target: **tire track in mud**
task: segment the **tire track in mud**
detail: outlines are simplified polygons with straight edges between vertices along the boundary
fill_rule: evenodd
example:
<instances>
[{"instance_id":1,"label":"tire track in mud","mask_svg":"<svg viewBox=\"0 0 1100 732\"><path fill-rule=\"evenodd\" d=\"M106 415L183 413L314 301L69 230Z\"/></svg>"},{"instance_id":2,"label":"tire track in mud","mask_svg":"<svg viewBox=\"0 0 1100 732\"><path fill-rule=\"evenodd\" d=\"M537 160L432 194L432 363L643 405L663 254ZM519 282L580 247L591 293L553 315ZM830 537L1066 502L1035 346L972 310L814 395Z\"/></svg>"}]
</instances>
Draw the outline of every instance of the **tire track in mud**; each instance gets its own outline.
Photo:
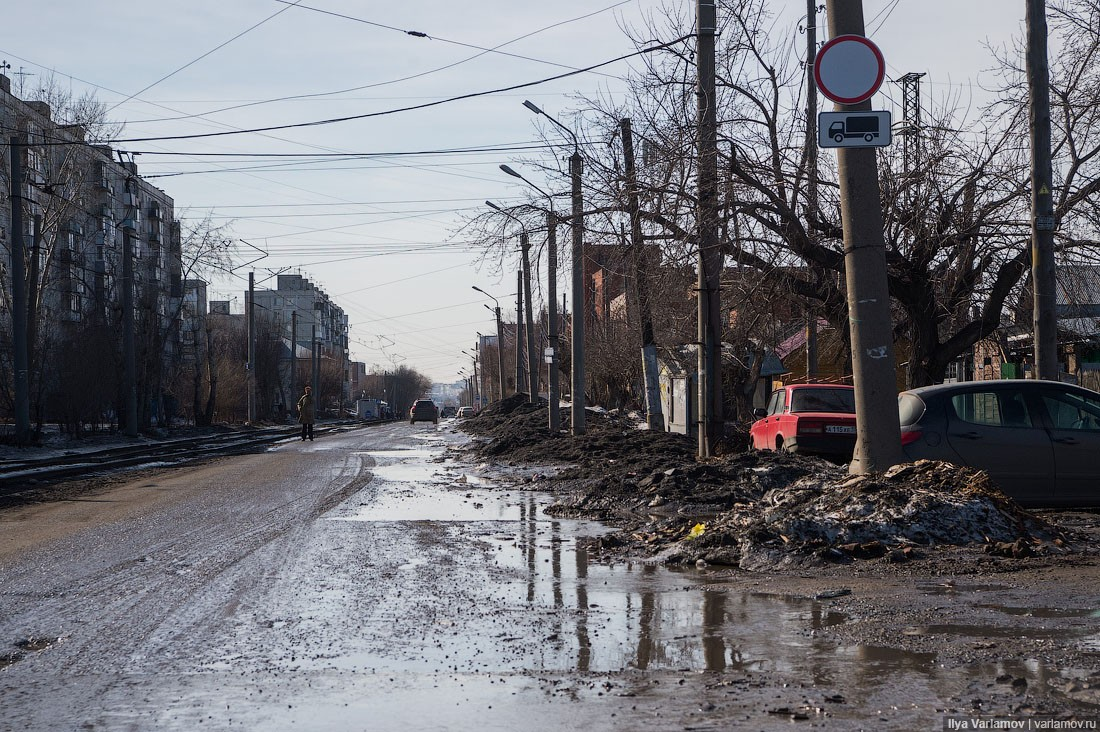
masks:
<instances>
[{"instance_id":1,"label":"tire track in mud","mask_svg":"<svg viewBox=\"0 0 1100 732\"><path fill-rule=\"evenodd\" d=\"M173 494L157 502L155 510L76 531L0 565L6 580L0 599L0 648L35 638L57 639L45 653L5 653L7 688L0 691L26 693L54 671L94 687L87 690L87 698L102 696L134 674L152 673L175 654L182 638L191 647L195 636L222 622L234 604L234 586L246 588L260 579L251 557L271 543L282 543L284 554L293 551L295 537L319 516L363 488L369 482L368 459L351 451L327 451L309 456L312 469L297 467L303 455L286 450L146 477L124 489L130 493L155 491ZM80 708L63 709L65 695L55 696L56 704L42 714L80 716ZM94 498L108 510L123 500L119 488ZM257 491L255 484L244 490L229 487L268 475L273 477ZM323 462L339 454L344 459L333 466Z\"/></svg>"}]
</instances>

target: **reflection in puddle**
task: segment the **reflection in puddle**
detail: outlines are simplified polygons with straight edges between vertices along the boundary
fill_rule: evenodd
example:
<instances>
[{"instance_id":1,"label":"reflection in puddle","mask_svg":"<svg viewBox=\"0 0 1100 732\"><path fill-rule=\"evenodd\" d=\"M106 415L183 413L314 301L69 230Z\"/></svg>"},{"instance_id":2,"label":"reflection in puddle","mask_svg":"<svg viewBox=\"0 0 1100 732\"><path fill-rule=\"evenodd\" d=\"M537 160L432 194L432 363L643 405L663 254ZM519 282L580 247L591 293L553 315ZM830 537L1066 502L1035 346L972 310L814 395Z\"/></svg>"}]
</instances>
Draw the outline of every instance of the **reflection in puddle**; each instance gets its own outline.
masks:
<instances>
[{"instance_id":1,"label":"reflection in puddle","mask_svg":"<svg viewBox=\"0 0 1100 732\"><path fill-rule=\"evenodd\" d=\"M854 697L869 701L899 684L912 691L914 703L939 698L945 679L990 678L1006 673L1033 680L1058 677L1058 671L1034 662L945 669L935 654L869 644L838 646L819 631L849 622L847 614L835 611L830 601L723 585L725 570L668 567L641 562L610 565L591 563L586 547L591 538L610 530L598 523L549 518L543 511L551 499L536 491L494 491L465 468L425 462L423 451L366 452L379 463L373 470L380 484L361 505L349 505L333 519L357 525L375 541L389 530L411 544L426 536L423 546L447 546L446 556L405 558L391 578L432 608L434 621L406 631L400 648L368 642L344 655L335 665L420 673L459 670L459 658L475 671L492 669L500 673L658 671L699 672L778 672L802 679L809 685L844 685ZM1076 637L1087 645L1097 638L1039 629L941 624L908 628L906 635ZM483 582L477 603L440 609L437 597L425 597L418 579L461 587L468 576ZM409 593L395 592L372 611L394 624L408 614ZM926 585L920 589L931 594L998 592L1003 585ZM996 607L1008 614L1038 617L1090 617L1085 611Z\"/></svg>"}]
</instances>

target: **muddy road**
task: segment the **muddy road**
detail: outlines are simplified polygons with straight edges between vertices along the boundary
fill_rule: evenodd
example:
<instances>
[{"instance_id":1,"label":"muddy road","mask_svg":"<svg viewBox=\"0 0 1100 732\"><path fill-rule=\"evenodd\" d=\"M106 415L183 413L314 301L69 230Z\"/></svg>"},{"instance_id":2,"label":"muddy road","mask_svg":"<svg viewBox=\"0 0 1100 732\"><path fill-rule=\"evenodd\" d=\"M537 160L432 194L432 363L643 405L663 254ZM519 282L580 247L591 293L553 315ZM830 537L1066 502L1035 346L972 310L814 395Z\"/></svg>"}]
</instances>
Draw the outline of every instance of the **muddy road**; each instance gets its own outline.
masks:
<instances>
[{"instance_id":1,"label":"muddy road","mask_svg":"<svg viewBox=\"0 0 1100 732\"><path fill-rule=\"evenodd\" d=\"M145 471L60 501L0 511L0 730L724 730L729 729L940 730L949 716L1038 715L1087 723L1100 713L1100 587L1095 564L1043 565L987 576L913 573L895 576L869 571L754 573L709 566L673 569L646 562L596 562L586 549L608 529L598 523L549 517L536 471L471 464L449 450L469 440L445 421L438 426L399 423L284 444L262 454L221 459L199 467Z\"/></svg>"}]
</instances>

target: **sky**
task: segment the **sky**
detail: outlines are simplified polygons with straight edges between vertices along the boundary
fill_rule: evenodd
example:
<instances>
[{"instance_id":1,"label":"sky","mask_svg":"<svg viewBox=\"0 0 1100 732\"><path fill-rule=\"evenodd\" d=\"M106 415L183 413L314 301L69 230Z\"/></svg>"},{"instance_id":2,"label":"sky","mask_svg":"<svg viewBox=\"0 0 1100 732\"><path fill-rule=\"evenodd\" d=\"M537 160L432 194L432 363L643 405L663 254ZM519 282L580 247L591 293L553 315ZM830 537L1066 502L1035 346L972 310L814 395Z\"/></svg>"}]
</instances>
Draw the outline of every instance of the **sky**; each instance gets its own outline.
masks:
<instances>
[{"instance_id":1,"label":"sky","mask_svg":"<svg viewBox=\"0 0 1100 732\"><path fill-rule=\"evenodd\" d=\"M483 245L470 239L462 223L487 209L486 199L507 207L524 199L525 185L497 168L525 159L569 155L572 143L521 104L526 98L568 126L579 95L622 98L631 59L572 73L634 52L624 30L667 5L691 16L693 0L558 0L547 4L494 0L410 0L402 3L341 0L157 0L150 2L47 0L7 6L0 34L0 55L17 96L26 97L50 75L77 94L92 91L114 121L126 123L114 147L135 154L140 174L174 198L177 218L226 223L235 246L235 271L211 282L210 299L231 299L234 311L242 313L249 269L260 287L274 287L276 274L303 274L349 315L351 358L377 368L412 367L438 382L452 383L471 370L477 334L495 334L490 298L472 289L474 284L499 300L507 321L513 320L516 261L500 266L479 262ZM981 101L983 73L993 65L985 45L1006 46L1023 31L1024 0L862 0L868 33L887 61L887 78L923 71L922 90L929 98ZM772 0L778 32L798 33L804 0ZM900 89L887 82L873 101L874 109L898 109ZM531 150L540 143L539 129L562 143L559 150ZM566 190L566 181L530 177L547 191ZM828 39L822 11L818 41Z\"/></svg>"}]
</instances>

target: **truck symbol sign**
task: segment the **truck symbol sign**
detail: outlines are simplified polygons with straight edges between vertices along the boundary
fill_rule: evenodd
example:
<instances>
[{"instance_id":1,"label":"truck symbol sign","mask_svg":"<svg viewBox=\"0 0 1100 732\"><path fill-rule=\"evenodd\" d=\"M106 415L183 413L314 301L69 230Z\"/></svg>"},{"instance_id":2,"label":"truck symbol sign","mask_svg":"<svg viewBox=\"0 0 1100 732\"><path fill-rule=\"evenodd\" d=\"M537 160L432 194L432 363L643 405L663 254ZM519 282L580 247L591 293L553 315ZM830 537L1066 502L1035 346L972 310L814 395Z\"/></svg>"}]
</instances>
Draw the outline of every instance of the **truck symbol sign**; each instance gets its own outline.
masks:
<instances>
[{"instance_id":1,"label":"truck symbol sign","mask_svg":"<svg viewBox=\"0 0 1100 732\"><path fill-rule=\"evenodd\" d=\"M821 112L818 117L818 139L820 147L884 147L891 144L891 114L887 111L851 111L849 112Z\"/></svg>"},{"instance_id":2,"label":"truck symbol sign","mask_svg":"<svg viewBox=\"0 0 1100 732\"><path fill-rule=\"evenodd\" d=\"M843 119L832 122L829 127L828 134L835 142L840 143L849 138L862 138L867 142L871 142L880 136L880 122L877 116L860 115L858 116L847 116Z\"/></svg>"}]
</instances>

